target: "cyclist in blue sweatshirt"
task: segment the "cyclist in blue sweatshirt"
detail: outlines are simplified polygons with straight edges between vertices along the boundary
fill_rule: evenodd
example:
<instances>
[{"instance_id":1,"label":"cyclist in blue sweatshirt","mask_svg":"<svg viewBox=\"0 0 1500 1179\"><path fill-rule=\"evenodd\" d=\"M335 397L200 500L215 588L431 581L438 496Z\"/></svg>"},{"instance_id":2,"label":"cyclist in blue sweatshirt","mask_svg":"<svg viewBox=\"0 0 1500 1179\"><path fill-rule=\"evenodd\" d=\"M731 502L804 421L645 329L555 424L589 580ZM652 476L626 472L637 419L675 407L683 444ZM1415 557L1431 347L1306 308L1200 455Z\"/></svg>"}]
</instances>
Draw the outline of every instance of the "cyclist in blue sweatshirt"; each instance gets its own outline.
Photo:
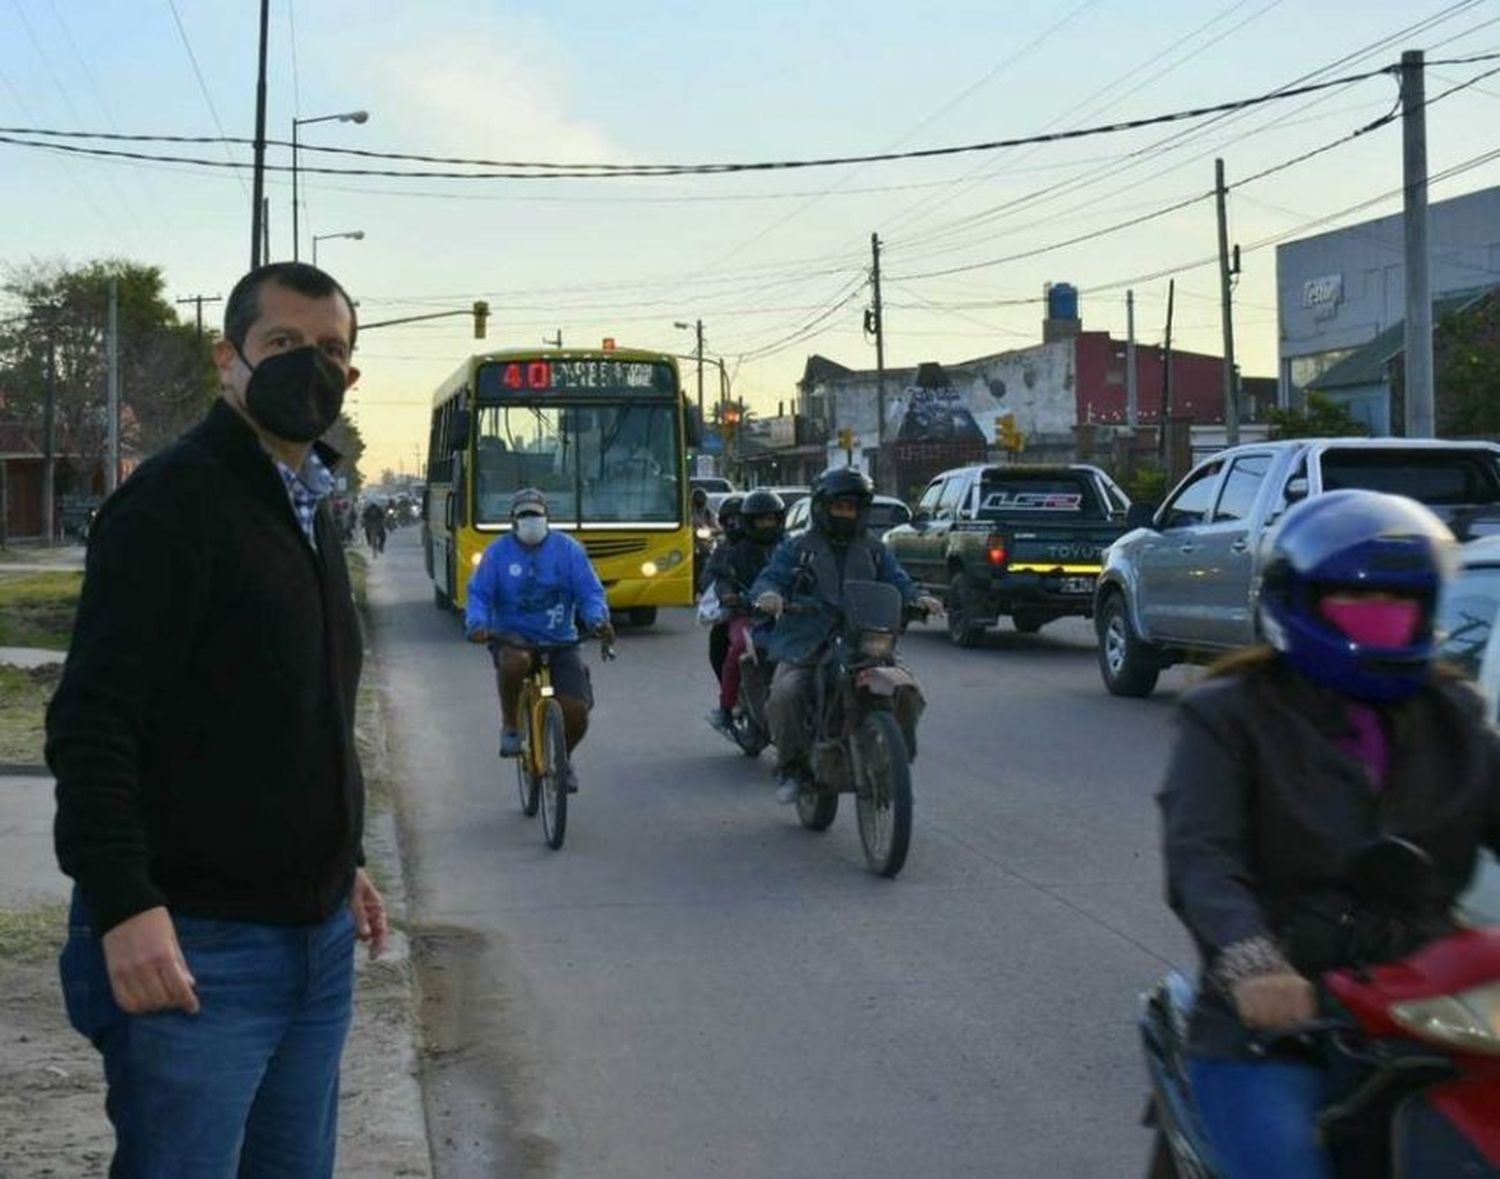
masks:
<instances>
[{"instance_id":1,"label":"cyclist in blue sweatshirt","mask_svg":"<svg viewBox=\"0 0 1500 1179\"><path fill-rule=\"evenodd\" d=\"M465 628L469 640L488 644L496 666L502 717L501 757L515 757L521 748L517 714L521 684L533 667L535 646L562 647L551 656L552 680L563 711L569 751L576 747L586 732L593 699L589 673L576 648L580 637L577 622L580 617L589 634L609 641L614 638L605 591L581 544L568 535L549 530L547 500L540 490L529 488L515 492L511 504L512 531L490 545L469 584Z\"/></svg>"}]
</instances>

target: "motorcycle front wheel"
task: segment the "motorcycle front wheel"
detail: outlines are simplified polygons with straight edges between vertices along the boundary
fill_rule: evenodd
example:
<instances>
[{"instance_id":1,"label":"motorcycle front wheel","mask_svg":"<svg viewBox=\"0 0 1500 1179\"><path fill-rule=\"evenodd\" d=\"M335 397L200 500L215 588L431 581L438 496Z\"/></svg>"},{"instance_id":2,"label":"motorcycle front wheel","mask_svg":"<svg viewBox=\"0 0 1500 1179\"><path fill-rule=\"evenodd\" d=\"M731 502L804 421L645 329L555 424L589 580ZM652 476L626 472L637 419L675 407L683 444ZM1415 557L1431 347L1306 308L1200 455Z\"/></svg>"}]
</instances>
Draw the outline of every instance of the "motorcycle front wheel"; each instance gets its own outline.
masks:
<instances>
[{"instance_id":1,"label":"motorcycle front wheel","mask_svg":"<svg viewBox=\"0 0 1500 1179\"><path fill-rule=\"evenodd\" d=\"M856 791L856 808L860 838L869 867L879 875L893 879L901 870L908 855L911 835L913 800L908 752L897 719L889 711L873 711L866 715L854 737L860 744L860 778Z\"/></svg>"}]
</instances>

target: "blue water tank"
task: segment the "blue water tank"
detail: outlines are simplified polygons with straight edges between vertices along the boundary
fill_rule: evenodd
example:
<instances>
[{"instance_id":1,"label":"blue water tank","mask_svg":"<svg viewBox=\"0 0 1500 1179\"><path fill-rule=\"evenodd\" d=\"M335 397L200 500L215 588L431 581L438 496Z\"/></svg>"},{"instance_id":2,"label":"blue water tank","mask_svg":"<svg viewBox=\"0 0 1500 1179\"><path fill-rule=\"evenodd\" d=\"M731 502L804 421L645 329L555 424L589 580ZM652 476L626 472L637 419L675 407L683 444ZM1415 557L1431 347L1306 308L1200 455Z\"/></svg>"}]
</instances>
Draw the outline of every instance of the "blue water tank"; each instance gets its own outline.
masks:
<instances>
[{"instance_id":1,"label":"blue water tank","mask_svg":"<svg viewBox=\"0 0 1500 1179\"><path fill-rule=\"evenodd\" d=\"M1056 320L1078 320L1078 291L1074 285L1067 283L1055 283L1050 286L1048 293L1048 318Z\"/></svg>"}]
</instances>

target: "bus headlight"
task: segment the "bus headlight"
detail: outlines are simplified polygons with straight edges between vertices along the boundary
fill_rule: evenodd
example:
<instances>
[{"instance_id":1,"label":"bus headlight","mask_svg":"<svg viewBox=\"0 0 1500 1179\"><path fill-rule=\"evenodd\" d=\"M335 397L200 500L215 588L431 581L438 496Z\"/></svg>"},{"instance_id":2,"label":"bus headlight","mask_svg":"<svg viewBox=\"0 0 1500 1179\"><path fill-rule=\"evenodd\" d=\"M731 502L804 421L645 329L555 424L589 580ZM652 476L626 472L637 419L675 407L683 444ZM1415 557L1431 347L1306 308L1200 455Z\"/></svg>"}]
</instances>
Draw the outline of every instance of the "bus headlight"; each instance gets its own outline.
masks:
<instances>
[{"instance_id":1,"label":"bus headlight","mask_svg":"<svg viewBox=\"0 0 1500 1179\"><path fill-rule=\"evenodd\" d=\"M641 567L641 573L647 578L653 577L672 569L683 563L684 557L680 550L673 549L655 559L646 561Z\"/></svg>"},{"instance_id":2,"label":"bus headlight","mask_svg":"<svg viewBox=\"0 0 1500 1179\"><path fill-rule=\"evenodd\" d=\"M483 557L483 552L476 552L471 557L471 566L477 568L481 564Z\"/></svg>"}]
</instances>

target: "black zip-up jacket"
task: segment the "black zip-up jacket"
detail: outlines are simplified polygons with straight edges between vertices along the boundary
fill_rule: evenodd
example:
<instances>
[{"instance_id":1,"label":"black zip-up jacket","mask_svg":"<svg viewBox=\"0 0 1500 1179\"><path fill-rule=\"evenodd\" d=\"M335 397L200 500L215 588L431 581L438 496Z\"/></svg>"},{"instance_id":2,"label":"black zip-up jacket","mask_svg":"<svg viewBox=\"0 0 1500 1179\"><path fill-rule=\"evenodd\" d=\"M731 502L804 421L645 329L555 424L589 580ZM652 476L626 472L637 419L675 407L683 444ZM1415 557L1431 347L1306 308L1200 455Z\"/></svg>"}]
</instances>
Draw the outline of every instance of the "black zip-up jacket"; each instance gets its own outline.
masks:
<instances>
[{"instance_id":1,"label":"black zip-up jacket","mask_svg":"<svg viewBox=\"0 0 1500 1179\"><path fill-rule=\"evenodd\" d=\"M714 586L721 602L731 594L741 599L733 606L727 608L731 614L750 614L753 604L748 599L749 589L769 560L772 553L780 542L762 543L743 536L735 540L725 540L713 551L706 568L705 575L708 583Z\"/></svg>"},{"instance_id":2,"label":"black zip-up jacket","mask_svg":"<svg viewBox=\"0 0 1500 1179\"><path fill-rule=\"evenodd\" d=\"M1428 935L1448 927L1449 910L1471 881L1481 846L1500 847L1500 739L1485 723L1481 699L1468 685L1442 672L1415 698L1387 709L1390 756L1388 782L1376 790L1362 762L1337 744L1348 729L1346 704L1274 658L1246 670L1211 679L1187 695L1179 707L1180 731L1160 794L1169 903L1190 930L1206 969L1190 1036L1192 1050L1210 1055L1233 1055L1243 1050L1246 1032L1231 1008L1226 975L1259 973L1268 966L1244 951L1260 948L1314 981L1326 970L1350 964L1357 912L1344 872L1356 853L1383 834L1404 837L1432 855L1440 876ZM1395 956L1413 952L1419 941L1390 949ZM1226 971L1244 956L1248 969Z\"/></svg>"},{"instance_id":3,"label":"black zip-up jacket","mask_svg":"<svg viewBox=\"0 0 1500 1179\"><path fill-rule=\"evenodd\" d=\"M315 514L316 552L302 532L281 475L248 424L220 400L202 423L139 468L106 503L91 535L81 601L62 681L47 713L47 760L57 780L56 850L63 871L75 879L100 933L158 904L188 915L274 924L321 922L345 902L361 852L364 788L352 731L362 653L361 634L341 545L325 499Z\"/></svg>"}]
</instances>

